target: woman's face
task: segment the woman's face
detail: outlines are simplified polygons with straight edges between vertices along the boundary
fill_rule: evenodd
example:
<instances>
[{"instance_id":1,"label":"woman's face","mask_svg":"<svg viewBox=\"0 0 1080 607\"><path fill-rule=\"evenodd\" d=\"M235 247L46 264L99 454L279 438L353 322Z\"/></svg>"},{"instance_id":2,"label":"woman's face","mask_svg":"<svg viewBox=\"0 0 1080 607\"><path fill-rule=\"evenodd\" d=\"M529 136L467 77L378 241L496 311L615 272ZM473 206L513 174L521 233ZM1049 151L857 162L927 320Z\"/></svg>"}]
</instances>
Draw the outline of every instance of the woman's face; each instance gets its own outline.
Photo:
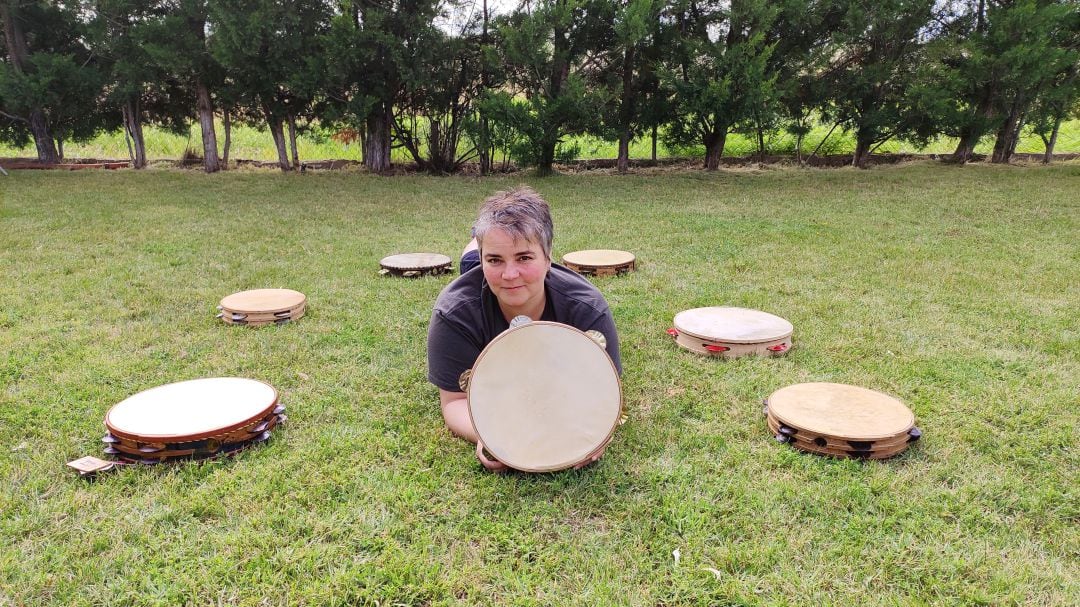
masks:
<instances>
[{"instance_id":1,"label":"woman's face","mask_svg":"<svg viewBox=\"0 0 1080 607\"><path fill-rule=\"evenodd\" d=\"M523 239L514 239L502 229L494 228L485 233L481 249L481 255L483 271L486 280L498 300L505 315L511 317L521 314L533 315L542 312L545 299L544 282L551 263L544 253L542 245Z\"/></svg>"}]
</instances>

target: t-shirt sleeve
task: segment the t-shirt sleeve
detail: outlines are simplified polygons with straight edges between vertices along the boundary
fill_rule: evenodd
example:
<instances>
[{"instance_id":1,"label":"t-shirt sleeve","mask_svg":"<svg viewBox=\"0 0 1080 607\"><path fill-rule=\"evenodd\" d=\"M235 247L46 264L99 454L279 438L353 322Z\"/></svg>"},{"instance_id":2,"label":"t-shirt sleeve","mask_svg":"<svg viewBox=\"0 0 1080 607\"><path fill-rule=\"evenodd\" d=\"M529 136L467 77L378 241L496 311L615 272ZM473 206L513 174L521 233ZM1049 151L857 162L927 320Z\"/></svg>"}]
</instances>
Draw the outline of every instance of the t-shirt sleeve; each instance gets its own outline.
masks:
<instances>
[{"instance_id":1,"label":"t-shirt sleeve","mask_svg":"<svg viewBox=\"0 0 1080 607\"><path fill-rule=\"evenodd\" d=\"M428 364L428 378L431 383L444 390L455 392L460 392L459 378L462 373L472 367L480 353L480 349L461 329L443 315L439 310L434 310L429 324L427 348Z\"/></svg>"}]
</instances>

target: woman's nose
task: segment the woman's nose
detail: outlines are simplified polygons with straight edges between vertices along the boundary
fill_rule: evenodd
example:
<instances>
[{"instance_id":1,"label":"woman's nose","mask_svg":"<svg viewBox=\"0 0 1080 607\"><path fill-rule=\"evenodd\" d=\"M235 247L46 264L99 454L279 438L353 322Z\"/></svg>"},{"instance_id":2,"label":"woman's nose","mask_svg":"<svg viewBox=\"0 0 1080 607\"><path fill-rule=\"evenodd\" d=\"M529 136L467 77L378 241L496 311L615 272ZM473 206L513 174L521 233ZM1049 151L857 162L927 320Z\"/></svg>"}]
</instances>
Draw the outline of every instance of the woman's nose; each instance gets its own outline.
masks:
<instances>
[{"instance_id":1,"label":"woman's nose","mask_svg":"<svg viewBox=\"0 0 1080 607\"><path fill-rule=\"evenodd\" d=\"M519 275L519 270L515 263L507 263L504 268L503 275L504 279L510 279L515 278Z\"/></svg>"}]
</instances>

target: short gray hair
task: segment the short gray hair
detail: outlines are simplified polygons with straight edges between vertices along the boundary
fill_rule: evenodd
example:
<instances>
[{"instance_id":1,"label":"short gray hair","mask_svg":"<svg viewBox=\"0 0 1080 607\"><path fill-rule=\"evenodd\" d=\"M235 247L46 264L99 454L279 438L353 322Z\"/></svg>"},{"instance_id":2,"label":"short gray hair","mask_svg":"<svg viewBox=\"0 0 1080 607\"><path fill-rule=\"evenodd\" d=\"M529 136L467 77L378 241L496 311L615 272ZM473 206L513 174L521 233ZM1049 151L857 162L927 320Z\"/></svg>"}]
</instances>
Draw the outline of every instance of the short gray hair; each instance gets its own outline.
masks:
<instances>
[{"instance_id":1,"label":"short gray hair","mask_svg":"<svg viewBox=\"0 0 1080 607\"><path fill-rule=\"evenodd\" d=\"M546 257L550 262L553 236L553 226L548 203L535 191L527 186L520 186L515 189L497 192L485 200L480 207L477 220L474 226L474 235L481 247L486 233L490 230L496 228L503 230L513 239L521 239L540 244Z\"/></svg>"}]
</instances>

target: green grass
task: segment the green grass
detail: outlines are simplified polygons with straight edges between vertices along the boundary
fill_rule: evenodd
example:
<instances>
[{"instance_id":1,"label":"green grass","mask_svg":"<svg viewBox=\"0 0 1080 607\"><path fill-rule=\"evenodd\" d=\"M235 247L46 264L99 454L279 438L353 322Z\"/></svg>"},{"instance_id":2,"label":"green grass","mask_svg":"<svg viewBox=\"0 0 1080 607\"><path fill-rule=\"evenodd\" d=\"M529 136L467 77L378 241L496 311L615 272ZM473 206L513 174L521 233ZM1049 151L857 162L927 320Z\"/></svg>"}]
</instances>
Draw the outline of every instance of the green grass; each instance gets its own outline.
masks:
<instances>
[{"instance_id":1,"label":"green grass","mask_svg":"<svg viewBox=\"0 0 1080 607\"><path fill-rule=\"evenodd\" d=\"M187 136L176 135L156 128L148 128L145 134L148 158L152 160L174 160L181 157L187 148L201 155L202 139L197 125L193 125ZM241 125L233 128L230 159L277 161L276 152L269 134L258 129ZM314 135L298 136L298 154L301 160L336 159L361 160L359 144L344 145L329 138L327 134ZM70 143L65 146L65 157L70 158L125 159L129 157L127 145L121 131L99 135L89 142L76 144ZM578 157L583 159L612 158L617 157L617 142L607 141L588 136L570 138L567 145L578 146ZM905 141L890 141L878 148L880 153L923 153L952 154L956 145L955 139L943 138L921 148ZM1080 153L1080 119L1063 123L1055 149L1056 153ZM818 154L850 154L855 147L853 134L838 131L831 134ZM747 156L757 153L756 139L738 134L730 134L725 147L725 156ZM766 141L766 145L774 153L793 154L796 146L795 137L781 132ZM658 157L705 157L702 145L671 150L659 142ZM803 140L803 154L808 156L829 133L829 126L818 126ZM644 159L651 158L651 139L647 137L631 142L631 158ZM1042 153L1045 148L1040 138L1030 134L1022 138L1017 151L1023 153ZM0 144L0 157L33 157L37 154L32 144L21 149ZM402 147L392 151L394 162L411 162L412 158ZM987 137L976 148L977 153L990 154L994 143L993 137ZM223 130L218 124L219 149L223 143Z\"/></svg>"},{"instance_id":2,"label":"green grass","mask_svg":"<svg viewBox=\"0 0 1080 607\"><path fill-rule=\"evenodd\" d=\"M975 605L1073 605L1080 593L1077 429L1080 376L1080 164L1044 167L956 166L922 163L868 170L776 170L629 176L583 175L528 181L552 201L558 254L585 247L631 249L643 263L637 273L596 281L612 306L622 341L628 419L601 461L586 470L540 475L485 473L467 446L443 429L435 388L425 382L425 331L432 303L447 279L400 280L377 276L379 258L398 251L429 250L457 256L479 200L519 179L376 177L350 171L283 175L271 171L15 172L0 185L0 605ZM87 483L63 463L98 451L109 406L140 390L181 379L225 375L261 378L281 390L290 418L269 443L227 460L127 468ZM896 394L914 410L925 439L893 461L861 463L802 455L772 441L761 413L761 399L782 386L803 381L844 381ZM707 304L766 309L795 323L795 349L783 358L718 361L682 352L664 332L676 312ZM222 326L213 316L218 299L240 289L273 286L299 289L309 297L308 315L294 324L258 329Z\"/></svg>"}]
</instances>

